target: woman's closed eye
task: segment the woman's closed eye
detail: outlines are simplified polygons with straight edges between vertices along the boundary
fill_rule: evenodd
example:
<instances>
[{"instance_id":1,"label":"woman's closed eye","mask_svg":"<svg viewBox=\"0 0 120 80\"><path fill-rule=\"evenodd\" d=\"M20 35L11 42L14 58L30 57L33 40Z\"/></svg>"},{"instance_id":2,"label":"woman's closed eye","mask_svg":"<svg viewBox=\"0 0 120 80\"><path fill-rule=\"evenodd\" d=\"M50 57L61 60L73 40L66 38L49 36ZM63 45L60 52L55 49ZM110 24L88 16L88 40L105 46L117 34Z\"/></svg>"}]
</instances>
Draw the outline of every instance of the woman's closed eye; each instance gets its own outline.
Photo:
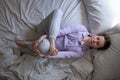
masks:
<instances>
[{"instance_id":1,"label":"woman's closed eye","mask_svg":"<svg viewBox=\"0 0 120 80\"><path fill-rule=\"evenodd\" d=\"M99 37L97 37L97 40L99 40Z\"/></svg>"}]
</instances>

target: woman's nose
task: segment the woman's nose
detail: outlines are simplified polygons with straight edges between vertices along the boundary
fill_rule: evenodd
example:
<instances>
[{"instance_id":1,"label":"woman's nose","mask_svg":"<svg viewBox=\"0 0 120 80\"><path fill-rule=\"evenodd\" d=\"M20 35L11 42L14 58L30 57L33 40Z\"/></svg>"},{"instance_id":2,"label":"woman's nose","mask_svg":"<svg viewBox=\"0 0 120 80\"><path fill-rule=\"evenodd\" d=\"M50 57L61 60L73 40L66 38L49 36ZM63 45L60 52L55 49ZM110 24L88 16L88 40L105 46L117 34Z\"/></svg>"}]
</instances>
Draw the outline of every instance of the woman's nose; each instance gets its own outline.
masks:
<instances>
[{"instance_id":1,"label":"woman's nose","mask_svg":"<svg viewBox=\"0 0 120 80\"><path fill-rule=\"evenodd\" d=\"M96 39L94 39L93 42L98 42L98 40Z\"/></svg>"}]
</instances>

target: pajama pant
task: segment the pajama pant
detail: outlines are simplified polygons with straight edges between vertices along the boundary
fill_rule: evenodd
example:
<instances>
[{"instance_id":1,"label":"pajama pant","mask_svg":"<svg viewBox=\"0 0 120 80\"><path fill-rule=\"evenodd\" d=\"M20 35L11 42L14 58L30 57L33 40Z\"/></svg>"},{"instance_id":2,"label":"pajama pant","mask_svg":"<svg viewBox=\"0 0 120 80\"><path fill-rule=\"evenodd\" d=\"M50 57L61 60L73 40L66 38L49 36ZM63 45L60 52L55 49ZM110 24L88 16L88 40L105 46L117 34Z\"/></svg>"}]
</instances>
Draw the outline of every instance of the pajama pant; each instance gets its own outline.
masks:
<instances>
[{"instance_id":1,"label":"pajama pant","mask_svg":"<svg viewBox=\"0 0 120 80\"><path fill-rule=\"evenodd\" d=\"M55 40L57 36L59 31L62 18L63 12L59 9L55 9L50 17L48 29L49 33L48 31L48 38L45 39L40 42L38 47L39 47L40 52L42 52L44 54L49 52L50 46L49 38L54 38ZM32 48L33 41L32 43L31 41L28 45L29 48ZM38 31L38 33L39 33L39 32ZM39 37L40 37L40 36L39 35Z\"/></svg>"}]
</instances>

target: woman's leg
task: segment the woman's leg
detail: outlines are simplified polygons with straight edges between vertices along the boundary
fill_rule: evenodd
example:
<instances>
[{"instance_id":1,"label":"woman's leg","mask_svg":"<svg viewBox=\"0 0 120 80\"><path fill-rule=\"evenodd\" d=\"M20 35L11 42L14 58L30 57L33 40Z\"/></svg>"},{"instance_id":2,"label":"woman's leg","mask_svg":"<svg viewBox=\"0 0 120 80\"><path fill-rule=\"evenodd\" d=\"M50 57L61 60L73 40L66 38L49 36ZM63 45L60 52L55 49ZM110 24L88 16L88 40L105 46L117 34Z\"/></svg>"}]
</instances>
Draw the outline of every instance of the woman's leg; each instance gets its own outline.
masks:
<instances>
[{"instance_id":1,"label":"woman's leg","mask_svg":"<svg viewBox=\"0 0 120 80\"><path fill-rule=\"evenodd\" d=\"M19 47L24 48L28 48L28 49L32 50L32 48L33 42L31 41L16 41L16 43Z\"/></svg>"},{"instance_id":2,"label":"woman's leg","mask_svg":"<svg viewBox=\"0 0 120 80\"><path fill-rule=\"evenodd\" d=\"M55 9L57 10L54 10L50 16L49 21L49 26L47 30L46 31L48 30L48 38L50 39L54 39L55 40L57 36L59 31L62 18L63 12L59 9ZM48 49L48 45L43 45L45 46L39 45L39 47L40 51L47 52L46 50L48 50L47 47ZM53 53L58 50L55 48L55 45L51 45L51 41L50 40L50 45L49 50L52 49L52 53ZM42 41L41 44L47 44L47 41Z\"/></svg>"},{"instance_id":3,"label":"woman's leg","mask_svg":"<svg viewBox=\"0 0 120 80\"><path fill-rule=\"evenodd\" d=\"M33 47L33 42L31 41L16 41L16 43L19 47L24 48L26 48L30 50L34 53L37 53L35 55L42 57L44 57L44 55L38 52L40 51L36 50L38 51L34 51L32 47Z\"/></svg>"},{"instance_id":4,"label":"woman's leg","mask_svg":"<svg viewBox=\"0 0 120 80\"><path fill-rule=\"evenodd\" d=\"M62 19L63 13L60 9L55 9L57 10L54 10L51 17L50 16L49 25L49 38L54 38L55 40L57 36L59 31Z\"/></svg>"}]
</instances>

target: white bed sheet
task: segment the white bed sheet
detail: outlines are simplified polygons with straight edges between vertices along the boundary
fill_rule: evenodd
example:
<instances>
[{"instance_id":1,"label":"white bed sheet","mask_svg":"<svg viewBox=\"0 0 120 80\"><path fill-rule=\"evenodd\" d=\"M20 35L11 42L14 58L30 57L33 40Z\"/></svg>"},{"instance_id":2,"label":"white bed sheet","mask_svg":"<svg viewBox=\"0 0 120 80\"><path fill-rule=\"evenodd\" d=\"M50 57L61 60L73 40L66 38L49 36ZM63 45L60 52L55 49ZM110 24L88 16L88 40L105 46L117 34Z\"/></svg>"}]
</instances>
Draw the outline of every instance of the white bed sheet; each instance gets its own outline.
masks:
<instances>
[{"instance_id":1,"label":"white bed sheet","mask_svg":"<svg viewBox=\"0 0 120 80\"><path fill-rule=\"evenodd\" d=\"M21 50L16 46L14 42L17 37L17 39L26 40L32 40L36 39L36 33L35 28L39 26L41 27L44 26L39 24L55 9L60 8L64 13L63 19L61 25L65 27L66 26L73 24L83 24L87 27L87 19L85 11L83 4L81 0L0 0L0 79L15 80L85 80L89 77L91 72L93 68L90 59L83 58L83 63L79 63L81 62L81 60L75 59L43 59L30 55L28 51L26 51L27 54L20 56ZM83 66L79 67L76 67L77 64L79 66L84 64L84 66L85 66L84 62L89 63L85 65L90 65L89 68L84 68ZM46 19L45 25L48 24ZM25 53L25 49L24 52Z\"/></svg>"}]
</instances>

